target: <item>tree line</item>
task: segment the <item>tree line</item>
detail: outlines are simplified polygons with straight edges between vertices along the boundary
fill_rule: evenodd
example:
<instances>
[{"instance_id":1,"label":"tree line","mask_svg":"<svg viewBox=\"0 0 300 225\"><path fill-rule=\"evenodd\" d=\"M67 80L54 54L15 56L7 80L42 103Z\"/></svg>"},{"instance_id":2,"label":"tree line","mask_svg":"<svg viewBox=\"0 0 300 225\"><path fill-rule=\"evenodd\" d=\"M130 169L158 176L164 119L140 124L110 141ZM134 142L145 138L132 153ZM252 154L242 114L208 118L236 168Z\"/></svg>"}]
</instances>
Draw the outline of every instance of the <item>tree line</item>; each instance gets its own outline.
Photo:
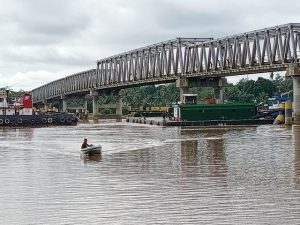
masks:
<instances>
[{"instance_id":1,"label":"tree line","mask_svg":"<svg viewBox=\"0 0 300 225\"><path fill-rule=\"evenodd\" d=\"M231 102L254 103L258 104L267 102L269 97L291 91L293 88L293 84L292 79L276 74L275 76L271 73L270 79L259 77L256 81L245 78L239 80L236 84L228 83L224 88L224 100L227 102ZM177 88L175 84L166 84L164 85L153 85L130 88L122 90L121 94L123 98L123 104L128 105L134 108L137 108L141 106L170 106L180 100L179 92L179 88ZM193 93L198 95L198 102L203 102L214 97L214 93L213 88L207 87L195 87L189 89L189 93ZM101 104L106 104L116 102L116 96L100 96L98 103ZM11 98L18 97L26 91L22 90L16 91L9 87L4 87L0 90L9 90L9 95Z\"/></svg>"},{"instance_id":2,"label":"tree line","mask_svg":"<svg viewBox=\"0 0 300 225\"><path fill-rule=\"evenodd\" d=\"M293 84L292 79L276 74L274 78L272 73L269 80L260 76L256 81L244 78L235 84L229 83L224 87L224 99L226 102L241 103L249 103L262 104L267 102L268 98L277 95L293 90ZM170 106L179 101L179 88L177 88L175 84L168 84L164 85L152 85L148 86L131 88L122 90L123 103L131 106L135 108L142 106ZM189 93L197 94L199 103L204 102L208 99L214 98L214 92L213 88L207 87L195 87L189 89ZM115 101L113 96L103 96L99 101L103 104Z\"/></svg>"}]
</instances>

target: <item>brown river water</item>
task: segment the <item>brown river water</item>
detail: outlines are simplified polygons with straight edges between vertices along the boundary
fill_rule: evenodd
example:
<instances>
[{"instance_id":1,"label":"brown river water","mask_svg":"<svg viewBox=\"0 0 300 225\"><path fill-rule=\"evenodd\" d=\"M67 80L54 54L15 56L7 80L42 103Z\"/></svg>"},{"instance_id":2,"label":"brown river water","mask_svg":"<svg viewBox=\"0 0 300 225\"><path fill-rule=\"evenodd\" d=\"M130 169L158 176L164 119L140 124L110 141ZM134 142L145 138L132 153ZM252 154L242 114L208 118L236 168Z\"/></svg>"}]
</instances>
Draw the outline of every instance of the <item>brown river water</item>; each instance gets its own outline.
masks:
<instances>
[{"instance_id":1,"label":"brown river water","mask_svg":"<svg viewBox=\"0 0 300 225\"><path fill-rule=\"evenodd\" d=\"M126 123L117 123L112 120L105 120L98 123L87 123L72 127L16 128L0 129L0 224L6 225L15 224L176 224L300 224L300 134L293 134L292 130L275 126L203 128L194 128L166 127ZM101 144L103 148L102 155L97 157L83 157L80 153L81 141L86 137L92 144Z\"/></svg>"}]
</instances>

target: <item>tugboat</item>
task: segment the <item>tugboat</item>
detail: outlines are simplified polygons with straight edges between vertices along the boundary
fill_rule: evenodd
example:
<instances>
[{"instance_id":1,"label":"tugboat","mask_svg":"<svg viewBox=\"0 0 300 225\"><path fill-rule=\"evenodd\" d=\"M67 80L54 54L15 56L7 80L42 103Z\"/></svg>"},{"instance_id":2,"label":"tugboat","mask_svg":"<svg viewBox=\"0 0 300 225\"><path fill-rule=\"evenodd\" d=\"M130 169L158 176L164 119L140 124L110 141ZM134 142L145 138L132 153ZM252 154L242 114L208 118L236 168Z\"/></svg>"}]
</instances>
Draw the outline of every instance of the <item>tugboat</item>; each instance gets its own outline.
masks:
<instances>
[{"instance_id":1,"label":"tugboat","mask_svg":"<svg viewBox=\"0 0 300 225\"><path fill-rule=\"evenodd\" d=\"M7 92L2 90L0 92L0 127L9 126L38 126L61 125L77 125L77 119L74 114L66 113L38 113L33 109L32 96L30 93L25 93L17 100L12 104L8 103Z\"/></svg>"}]
</instances>

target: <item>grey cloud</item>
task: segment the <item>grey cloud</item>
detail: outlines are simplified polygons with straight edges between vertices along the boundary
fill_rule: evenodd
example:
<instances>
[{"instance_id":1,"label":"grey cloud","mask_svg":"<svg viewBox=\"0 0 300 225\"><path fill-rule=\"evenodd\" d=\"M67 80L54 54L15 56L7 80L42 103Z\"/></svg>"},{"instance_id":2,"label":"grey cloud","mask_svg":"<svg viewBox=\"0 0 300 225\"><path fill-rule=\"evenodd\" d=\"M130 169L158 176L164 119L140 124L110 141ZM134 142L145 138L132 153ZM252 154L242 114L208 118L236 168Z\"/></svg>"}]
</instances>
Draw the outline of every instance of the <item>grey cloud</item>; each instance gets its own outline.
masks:
<instances>
[{"instance_id":1,"label":"grey cloud","mask_svg":"<svg viewBox=\"0 0 300 225\"><path fill-rule=\"evenodd\" d=\"M59 48L51 47L41 49L36 47L18 47L20 48L11 49L2 57L7 59L7 60L19 62L24 63L45 63L52 64L69 65L84 64L88 64L92 59L83 53L79 51Z\"/></svg>"},{"instance_id":2,"label":"grey cloud","mask_svg":"<svg viewBox=\"0 0 300 225\"><path fill-rule=\"evenodd\" d=\"M13 40L20 44L31 44L60 42L62 40L68 38L72 35L76 36L76 33L83 31L89 26L91 18L82 7L78 7L80 2L81 1L69 1L71 0L59 1L56 0L52 1L40 0L38 1L30 0L24 1L13 1L8 7L11 13L5 12L3 18L0 13L1 18L13 28Z\"/></svg>"},{"instance_id":3,"label":"grey cloud","mask_svg":"<svg viewBox=\"0 0 300 225\"><path fill-rule=\"evenodd\" d=\"M16 79L27 76L30 80L25 87L40 85L41 80L37 81L36 77L41 76L46 81L51 80L56 73L55 78L61 77L87 69L94 68L96 60L136 48L170 39L177 37L212 37L217 38L275 25L300 21L299 9L300 1L292 0L288 3L277 0L268 0L262 1L256 0L248 1L230 0L226 1L216 0L207 1L201 0L72 0L28 0L24 1L16 0L0 0L0 83L9 82L14 84L13 80L6 80L6 75Z\"/></svg>"}]
</instances>

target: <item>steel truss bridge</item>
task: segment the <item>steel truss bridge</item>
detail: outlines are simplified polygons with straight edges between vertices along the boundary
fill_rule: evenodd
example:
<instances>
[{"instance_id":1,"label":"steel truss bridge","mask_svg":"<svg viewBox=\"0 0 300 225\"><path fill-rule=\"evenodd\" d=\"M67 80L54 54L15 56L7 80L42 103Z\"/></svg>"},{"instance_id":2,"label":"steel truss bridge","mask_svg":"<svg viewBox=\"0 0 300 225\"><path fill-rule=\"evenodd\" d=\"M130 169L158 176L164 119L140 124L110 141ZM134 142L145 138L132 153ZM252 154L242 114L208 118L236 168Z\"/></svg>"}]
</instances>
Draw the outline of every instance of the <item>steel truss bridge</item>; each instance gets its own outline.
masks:
<instances>
[{"instance_id":1,"label":"steel truss bridge","mask_svg":"<svg viewBox=\"0 0 300 225\"><path fill-rule=\"evenodd\" d=\"M96 68L86 71L71 75L44 85L33 90L32 91L34 103L49 99L80 93L88 93L92 90L99 92L109 90L115 90L138 86L175 82L179 78L195 79L196 78L202 79L215 77L219 77L276 71L283 71L291 64L299 64L300 60L300 23L292 23L253 31L217 39L209 38L179 38L151 45L106 58L97 61Z\"/></svg>"}]
</instances>

